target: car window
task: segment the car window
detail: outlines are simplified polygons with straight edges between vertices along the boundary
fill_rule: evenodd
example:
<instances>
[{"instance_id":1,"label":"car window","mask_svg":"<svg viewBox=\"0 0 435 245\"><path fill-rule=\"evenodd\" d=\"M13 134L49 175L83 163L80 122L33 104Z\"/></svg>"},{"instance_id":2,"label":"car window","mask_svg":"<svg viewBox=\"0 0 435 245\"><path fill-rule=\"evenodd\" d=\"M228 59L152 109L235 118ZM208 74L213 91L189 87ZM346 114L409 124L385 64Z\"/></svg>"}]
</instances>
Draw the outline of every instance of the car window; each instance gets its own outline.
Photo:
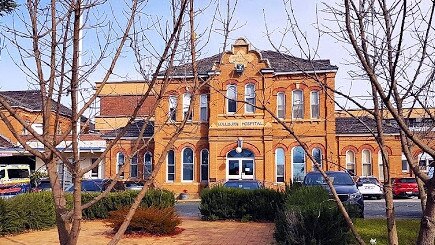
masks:
<instances>
[{"instance_id":1,"label":"car window","mask_svg":"<svg viewBox=\"0 0 435 245\"><path fill-rule=\"evenodd\" d=\"M360 178L359 181L360 182L364 184L379 184L378 180L375 178Z\"/></svg>"},{"instance_id":2,"label":"car window","mask_svg":"<svg viewBox=\"0 0 435 245\"><path fill-rule=\"evenodd\" d=\"M28 178L29 176L29 171L26 169L8 169L8 175L10 179L15 178Z\"/></svg>"},{"instance_id":3,"label":"car window","mask_svg":"<svg viewBox=\"0 0 435 245\"><path fill-rule=\"evenodd\" d=\"M82 184L82 191L101 191L102 189L101 182L91 181L83 181Z\"/></svg>"},{"instance_id":4,"label":"car window","mask_svg":"<svg viewBox=\"0 0 435 245\"><path fill-rule=\"evenodd\" d=\"M327 173L328 176L334 185L353 185L354 183L350 175L346 173L338 172L334 172L332 173ZM327 184L324 179L322 175L319 173L311 173L306 176L304 182L305 185L325 185Z\"/></svg>"},{"instance_id":5,"label":"car window","mask_svg":"<svg viewBox=\"0 0 435 245\"><path fill-rule=\"evenodd\" d=\"M400 183L416 183L416 179L414 178L404 178L402 179L398 179L396 180Z\"/></svg>"}]
</instances>

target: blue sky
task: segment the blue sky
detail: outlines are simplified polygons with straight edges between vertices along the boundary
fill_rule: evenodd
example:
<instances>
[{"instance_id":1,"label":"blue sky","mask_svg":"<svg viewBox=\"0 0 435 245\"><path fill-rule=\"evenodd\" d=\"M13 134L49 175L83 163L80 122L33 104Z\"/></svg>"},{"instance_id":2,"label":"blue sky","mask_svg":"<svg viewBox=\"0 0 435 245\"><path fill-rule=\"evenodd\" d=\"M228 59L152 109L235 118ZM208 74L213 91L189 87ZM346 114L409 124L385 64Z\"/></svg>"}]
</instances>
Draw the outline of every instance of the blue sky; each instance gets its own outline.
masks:
<instances>
[{"instance_id":1,"label":"blue sky","mask_svg":"<svg viewBox=\"0 0 435 245\"><path fill-rule=\"evenodd\" d=\"M286 16L282 0L239 0L233 22L239 23L239 28L230 34L229 44L239 37L245 37L255 49L272 50L273 48L266 35L265 21L263 15L265 13L268 29L274 32L273 42L278 44L286 21ZM332 64L337 65L339 69L336 79L336 87L345 92L352 88L352 95L366 95L368 90L360 85L356 86L348 77L347 70L354 68L347 66L348 55L342 45L327 35L321 35L319 43L318 58L325 59L330 59ZM11 60L18 60L19 55L14 48L6 43L7 49L2 52L0 59L0 90L20 90L32 88L28 78ZM317 17L323 24L326 17L320 10L325 6L319 1L308 1L296 0L293 4L299 24L308 37L311 45L317 45L318 33L313 27ZM131 56L131 51L127 47L124 54L118 63L115 70L116 76L112 76L111 80L141 79L141 77L135 70L134 62ZM160 0L150 0L144 11L156 18L168 19L169 7ZM212 32L210 40L200 54L202 58L221 52L223 39L221 35ZM215 6L206 8L196 21L199 33L210 29L211 17ZM96 48L92 33L85 34L83 45L86 52L90 52ZM287 38L284 42L284 47L296 56L302 55L292 38ZM10 15L0 19L1 25L10 26L19 23L17 15ZM162 48L162 41L151 30L148 35L152 42L156 44L157 49ZM97 69L88 79L92 82L101 80L103 72ZM110 18L110 8L102 8L98 14ZM197 1L198 7L203 8L208 5L208 1ZM120 2L116 1L112 1L112 9L117 9ZM18 15L25 10L22 5L17 11ZM113 11L120 15L121 11ZM217 28L216 22L213 29ZM202 40L202 45L206 41Z\"/></svg>"}]
</instances>

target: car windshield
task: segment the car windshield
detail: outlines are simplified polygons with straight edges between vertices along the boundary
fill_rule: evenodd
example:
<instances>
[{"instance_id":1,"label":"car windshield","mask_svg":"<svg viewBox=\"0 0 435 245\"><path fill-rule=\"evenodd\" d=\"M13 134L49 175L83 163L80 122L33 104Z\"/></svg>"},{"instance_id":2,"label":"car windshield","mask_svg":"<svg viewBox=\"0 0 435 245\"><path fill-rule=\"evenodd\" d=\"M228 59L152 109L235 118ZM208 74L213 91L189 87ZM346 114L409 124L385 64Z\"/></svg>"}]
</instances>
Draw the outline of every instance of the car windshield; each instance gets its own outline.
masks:
<instances>
[{"instance_id":1,"label":"car windshield","mask_svg":"<svg viewBox=\"0 0 435 245\"><path fill-rule=\"evenodd\" d=\"M403 178L401 179L397 179L396 181L400 183L416 183L416 179L414 178Z\"/></svg>"},{"instance_id":2,"label":"car windshield","mask_svg":"<svg viewBox=\"0 0 435 245\"><path fill-rule=\"evenodd\" d=\"M330 172L332 173L327 173L328 177L332 181L333 185L354 185L354 183L350 175L346 173L342 172ZM307 185L325 185L327 184L324 179L320 173L321 172L315 172L317 173L313 173L307 174L304 180L304 184Z\"/></svg>"},{"instance_id":3,"label":"car windshield","mask_svg":"<svg viewBox=\"0 0 435 245\"><path fill-rule=\"evenodd\" d=\"M233 188L250 189L257 189L259 188L258 183L254 182L248 182L236 181L234 182L226 182L224 185L224 187Z\"/></svg>"},{"instance_id":4,"label":"car windshield","mask_svg":"<svg viewBox=\"0 0 435 245\"><path fill-rule=\"evenodd\" d=\"M379 184L378 180L375 178L360 178L359 181L360 182L363 184L377 184L375 185Z\"/></svg>"},{"instance_id":5,"label":"car windshield","mask_svg":"<svg viewBox=\"0 0 435 245\"><path fill-rule=\"evenodd\" d=\"M102 189L102 184L101 182L93 181L83 181L82 184L82 191L101 191Z\"/></svg>"}]
</instances>

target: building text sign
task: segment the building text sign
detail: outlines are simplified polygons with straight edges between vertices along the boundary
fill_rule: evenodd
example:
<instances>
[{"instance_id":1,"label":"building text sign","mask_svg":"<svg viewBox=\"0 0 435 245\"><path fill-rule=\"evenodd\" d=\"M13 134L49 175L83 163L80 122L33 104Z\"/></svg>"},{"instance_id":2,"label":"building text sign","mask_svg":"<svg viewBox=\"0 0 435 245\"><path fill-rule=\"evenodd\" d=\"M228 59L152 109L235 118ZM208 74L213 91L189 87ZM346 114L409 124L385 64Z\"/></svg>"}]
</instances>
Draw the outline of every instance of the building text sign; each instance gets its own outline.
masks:
<instances>
[{"instance_id":1,"label":"building text sign","mask_svg":"<svg viewBox=\"0 0 435 245\"><path fill-rule=\"evenodd\" d=\"M262 119L242 119L240 120L222 120L217 122L217 127L222 128L255 128L264 127L264 120Z\"/></svg>"}]
</instances>

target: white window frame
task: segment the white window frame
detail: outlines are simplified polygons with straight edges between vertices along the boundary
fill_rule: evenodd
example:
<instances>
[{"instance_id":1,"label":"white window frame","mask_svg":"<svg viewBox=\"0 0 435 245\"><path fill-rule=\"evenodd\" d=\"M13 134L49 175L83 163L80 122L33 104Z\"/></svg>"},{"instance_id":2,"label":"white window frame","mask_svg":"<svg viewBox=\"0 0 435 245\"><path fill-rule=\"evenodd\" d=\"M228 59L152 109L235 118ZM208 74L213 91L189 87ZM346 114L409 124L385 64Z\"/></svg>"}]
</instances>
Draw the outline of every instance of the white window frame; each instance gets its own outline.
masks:
<instances>
[{"instance_id":1,"label":"white window frame","mask_svg":"<svg viewBox=\"0 0 435 245\"><path fill-rule=\"evenodd\" d=\"M310 102L311 118L314 119L319 119L320 117L320 95L319 91L311 91L310 96ZM317 115L314 115L315 109L312 108L317 107ZM316 93L317 98L318 99L314 100L314 96Z\"/></svg>"},{"instance_id":2,"label":"white window frame","mask_svg":"<svg viewBox=\"0 0 435 245\"><path fill-rule=\"evenodd\" d=\"M234 84L229 84L228 86L227 84L226 99L226 110L227 114L235 114L237 111L237 86ZM235 105L235 109L234 111L230 111L229 108L229 104L231 99L230 98L230 88L234 88L235 100L232 101L234 101Z\"/></svg>"},{"instance_id":3,"label":"white window frame","mask_svg":"<svg viewBox=\"0 0 435 245\"><path fill-rule=\"evenodd\" d=\"M172 122L176 121L177 109L178 97L174 95L170 95L172 96L169 96L168 101L169 106L168 117L169 121Z\"/></svg>"},{"instance_id":4,"label":"white window frame","mask_svg":"<svg viewBox=\"0 0 435 245\"><path fill-rule=\"evenodd\" d=\"M166 161L166 182L168 182L172 183L176 181L176 158L175 151L171 149L167 152ZM169 164L169 152L172 152L173 160L173 164ZM169 172L169 166L173 166L174 167L174 171L170 173ZM173 180L169 180L168 176L170 175L168 174L173 174L174 177Z\"/></svg>"},{"instance_id":5,"label":"white window frame","mask_svg":"<svg viewBox=\"0 0 435 245\"><path fill-rule=\"evenodd\" d=\"M372 152L370 150L366 149L364 149L361 154L362 164L362 175L360 176L371 176L373 175L373 171L372 156ZM369 165L370 167L370 173L364 173L364 167L365 165ZM364 159L365 152L368 152L368 162L365 162Z\"/></svg>"},{"instance_id":6,"label":"white window frame","mask_svg":"<svg viewBox=\"0 0 435 245\"><path fill-rule=\"evenodd\" d=\"M286 116L286 97L284 92L278 92L277 95L277 118L282 119L284 119ZM282 103L280 106L280 99ZM282 97L281 99L279 98ZM282 111L281 113L279 112ZM281 107L283 108L280 108Z\"/></svg>"},{"instance_id":7,"label":"white window frame","mask_svg":"<svg viewBox=\"0 0 435 245\"><path fill-rule=\"evenodd\" d=\"M355 153L353 150L347 150L346 153L346 170L352 170L354 175L355 173L356 175L355 162L356 158ZM348 159L351 157L347 154L350 153L352 154L352 159ZM352 165L353 167L352 169L348 167L350 166L348 165Z\"/></svg>"},{"instance_id":8,"label":"white window frame","mask_svg":"<svg viewBox=\"0 0 435 245\"><path fill-rule=\"evenodd\" d=\"M277 183L281 183L285 182L285 160L286 156L285 155L285 151L284 149L279 147L280 148L276 148L275 153L275 182ZM278 151L281 150L282 150L283 158L283 162L281 163L278 162ZM278 165L282 166L284 167L284 171L282 175L278 175ZM278 181L278 178L282 178L284 180L282 181Z\"/></svg>"},{"instance_id":9,"label":"white window frame","mask_svg":"<svg viewBox=\"0 0 435 245\"><path fill-rule=\"evenodd\" d=\"M304 94L303 90L298 89L292 91L292 119L303 119L304 117ZM299 92L301 93L301 99L299 103L294 103L298 101L295 100L295 93ZM296 106L300 107L301 113L301 117L296 117L297 112L296 114L298 108L296 108Z\"/></svg>"},{"instance_id":10,"label":"white window frame","mask_svg":"<svg viewBox=\"0 0 435 245\"><path fill-rule=\"evenodd\" d=\"M184 120L189 110L189 109L191 102L192 94L188 92L183 94L183 120ZM187 121L192 121L193 117L193 108L190 113L190 118L187 119Z\"/></svg>"},{"instance_id":11,"label":"white window frame","mask_svg":"<svg viewBox=\"0 0 435 245\"><path fill-rule=\"evenodd\" d=\"M208 183L209 179L209 163L210 157L209 150L207 149L203 149L202 151L201 149L200 156L200 180L203 181L207 181ZM203 176L203 166L206 166L207 168L207 178L206 180L202 178ZM203 152L207 152L208 155L207 164L204 164L203 161Z\"/></svg>"},{"instance_id":12,"label":"white window frame","mask_svg":"<svg viewBox=\"0 0 435 245\"><path fill-rule=\"evenodd\" d=\"M251 114L255 113L256 92L255 85L254 83L249 83L245 85L245 113ZM248 91L248 87L251 87L252 85L252 92L254 93L249 94ZM251 102L248 101L251 100ZM253 111L250 111L251 110Z\"/></svg>"},{"instance_id":13,"label":"white window frame","mask_svg":"<svg viewBox=\"0 0 435 245\"><path fill-rule=\"evenodd\" d=\"M143 175L144 179L149 179L152 174L153 170L153 160L152 153L148 151L144 153L143 171ZM146 170L149 168L151 170L149 174L149 175L146 176ZM146 160L148 154L149 158L150 156L150 160L148 164Z\"/></svg>"},{"instance_id":14,"label":"white window frame","mask_svg":"<svg viewBox=\"0 0 435 245\"><path fill-rule=\"evenodd\" d=\"M41 135L43 134L43 124L41 123L33 123L32 125L31 123L31 128L33 129L36 134Z\"/></svg>"},{"instance_id":15,"label":"white window frame","mask_svg":"<svg viewBox=\"0 0 435 245\"><path fill-rule=\"evenodd\" d=\"M195 152L192 148L188 147L185 147L181 152L181 163L182 161L181 168L181 181L184 182L194 182L195 180ZM187 165L187 164L192 165L192 177L191 181L189 178L188 180L184 179L184 166ZM185 163L184 160L184 153L186 149L190 149L192 152L192 163Z\"/></svg>"},{"instance_id":16,"label":"white window frame","mask_svg":"<svg viewBox=\"0 0 435 245\"><path fill-rule=\"evenodd\" d=\"M208 98L207 94L201 94L200 97L200 121L203 122L208 122Z\"/></svg>"},{"instance_id":17,"label":"white window frame","mask_svg":"<svg viewBox=\"0 0 435 245\"><path fill-rule=\"evenodd\" d=\"M118 174L120 169L125 163L125 154L121 151L116 154L116 174ZM123 178L124 178L125 174L125 172L124 172L122 173L121 173L120 177ZM122 160L123 158L122 164L120 164L120 155L122 155Z\"/></svg>"},{"instance_id":18,"label":"white window frame","mask_svg":"<svg viewBox=\"0 0 435 245\"><path fill-rule=\"evenodd\" d=\"M132 156L130 163L130 177L133 178L137 178L138 176L138 157L136 153L134 156ZM134 171L133 170L133 166L135 166L136 167L135 176L133 176Z\"/></svg>"}]
</instances>

